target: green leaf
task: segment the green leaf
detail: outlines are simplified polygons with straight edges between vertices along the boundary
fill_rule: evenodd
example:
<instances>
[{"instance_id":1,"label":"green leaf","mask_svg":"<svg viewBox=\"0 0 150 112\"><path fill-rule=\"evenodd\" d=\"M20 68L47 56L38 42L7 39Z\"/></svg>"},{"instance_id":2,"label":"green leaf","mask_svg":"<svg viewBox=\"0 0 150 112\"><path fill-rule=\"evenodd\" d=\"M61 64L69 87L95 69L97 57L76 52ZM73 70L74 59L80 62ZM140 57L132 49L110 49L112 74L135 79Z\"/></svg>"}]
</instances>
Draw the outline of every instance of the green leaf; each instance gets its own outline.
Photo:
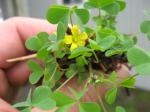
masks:
<instances>
[{"instance_id":1,"label":"green leaf","mask_svg":"<svg viewBox=\"0 0 150 112\"><path fill-rule=\"evenodd\" d=\"M123 53L123 49L121 48L114 47L116 48L113 47L112 49L108 50L105 52L105 56L108 57L118 54L122 54Z\"/></svg>"},{"instance_id":2,"label":"green leaf","mask_svg":"<svg viewBox=\"0 0 150 112\"><path fill-rule=\"evenodd\" d=\"M37 37L30 37L30 38L26 40L25 45L27 49L36 51L40 49L41 47L40 43Z\"/></svg>"},{"instance_id":3,"label":"green leaf","mask_svg":"<svg viewBox=\"0 0 150 112\"><path fill-rule=\"evenodd\" d=\"M96 0L100 2L100 6L103 7L107 6L115 2L117 0Z\"/></svg>"},{"instance_id":4,"label":"green leaf","mask_svg":"<svg viewBox=\"0 0 150 112\"><path fill-rule=\"evenodd\" d=\"M111 15L117 15L120 11L120 7L119 2L118 4L117 2L112 4L105 6L107 7L103 7L103 11L104 10Z\"/></svg>"},{"instance_id":5,"label":"green leaf","mask_svg":"<svg viewBox=\"0 0 150 112\"><path fill-rule=\"evenodd\" d=\"M26 103L27 101L31 106L31 96L32 90L30 89L28 93L28 95L26 99Z\"/></svg>"},{"instance_id":6,"label":"green leaf","mask_svg":"<svg viewBox=\"0 0 150 112\"><path fill-rule=\"evenodd\" d=\"M137 73L141 75L150 75L150 63L143 63L145 64L141 64L134 67Z\"/></svg>"},{"instance_id":7,"label":"green leaf","mask_svg":"<svg viewBox=\"0 0 150 112\"><path fill-rule=\"evenodd\" d=\"M41 32L37 34L37 36L40 41L41 46L43 46L46 42L47 44L48 40L49 34L46 32Z\"/></svg>"},{"instance_id":8,"label":"green leaf","mask_svg":"<svg viewBox=\"0 0 150 112\"><path fill-rule=\"evenodd\" d=\"M128 88L134 88L134 87L136 80L135 78L131 76L131 77L128 78L123 80L121 84L121 86Z\"/></svg>"},{"instance_id":9,"label":"green leaf","mask_svg":"<svg viewBox=\"0 0 150 112\"><path fill-rule=\"evenodd\" d=\"M57 106L62 107L62 106L70 104L75 103L75 100L65 94L61 92L55 92L52 94L52 98L56 101Z\"/></svg>"},{"instance_id":10,"label":"green leaf","mask_svg":"<svg viewBox=\"0 0 150 112\"><path fill-rule=\"evenodd\" d=\"M112 89L107 91L105 97L107 103L110 104L114 103L115 100L117 95L117 88L112 88Z\"/></svg>"},{"instance_id":11,"label":"green leaf","mask_svg":"<svg viewBox=\"0 0 150 112\"><path fill-rule=\"evenodd\" d=\"M57 36L54 34L50 35L49 35L48 39L53 42L57 42Z\"/></svg>"},{"instance_id":12,"label":"green leaf","mask_svg":"<svg viewBox=\"0 0 150 112\"><path fill-rule=\"evenodd\" d=\"M131 65L136 66L141 64L148 63L150 62L150 54L148 53L143 49L136 46L132 47L132 48L128 50L127 55L128 60Z\"/></svg>"},{"instance_id":13,"label":"green leaf","mask_svg":"<svg viewBox=\"0 0 150 112\"><path fill-rule=\"evenodd\" d=\"M102 49L106 50L112 47L116 41L116 37L114 36L108 36L106 37L100 40L102 41L99 42L99 46L100 45Z\"/></svg>"},{"instance_id":14,"label":"green leaf","mask_svg":"<svg viewBox=\"0 0 150 112\"><path fill-rule=\"evenodd\" d=\"M88 10L84 9L76 9L74 10L77 16L82 23L85 24L89 21L89 17L90 17Z\"/></svg>"},{"instance_id":15,"label":"green leaf","mask_svg":"<svg viewBox=\"0 0 150 112\"><path fill-rule=\"evenodd\" d=\"M118 0L116 1L120 6L120 11L123 11L126 7L126 2L123 0Z\"/></svg>"},{"instance_id":16,"label":"green leaf","mask_svg":"<svg viewBox=\"0 0 150 112\"><path fill-rule=\"evenodd\" d=\"M72 51L70 56L68 57L71 59L79 56L89 52L91 51L91 49L84 47L80 47Z\"/></svg>"},{"instance_id":17,"label":"green leaf","mask_svg":"<svg viewBox=\"0 0 150 112\"><path fill-rule=\"evenodd\" d=\"M146 33L150 32L150 21L148 20L143 22L142 22L140 27L141 31L141 32Z\"/></svg>"},{"instance_id":18,"label":"green leaf","mask_svg":"<svg viewBox=\"0 0 150 112\"><path fill-rule=\"evenodd\" d=\"M121 106L117 106L115 112L126 112L126 110Z\"/></svg>"},{"instance_id":19,"label":"green leaf","mask_svg":"<svg viewBox=\"0 0 150 112\"><path fill-rule=\"evenodd\" d=\"M40 86L36 88L33 94L32 101L32 105L39 108L44 110L48 110L53 108L56 107L56 102L52 99L51 98L51 93L52 93L50 89L48 87L44 86Z\"/></svg>"},{"instance_id":20,"label":"green leaf","mask_svg":"<svg viewBox=\"0 0 150 112\"><path fill-rule=\"evenodd\" d=\"M29 107L26 108L20 111L21 112L31 112L31 108Z\"/></svg>"},{"instance_id":21,"label":"green leaf","mask_svg":"<svg viewBox=\"0 0 150 112\"><path fill-rule=\"evenodd\" d=\"M44 48L40 49L37 53L36 57L40 59L45 60L48 58L49 52L47 49L48 48Z\"/></svg>"},{"instance_id":22,"label":"green leaf","mask_svg":"<svg viewBox=\"0 0 150 112\"><path fill-rule=\"evenodd\" d=\"M82 67L88 63L85 62L85 58L83 56L79 56L81 57L76 58L77 65L81 67Z\"/></svg>"},{"instance_id":23,"label":"green leaf","mask_svg":"<svg viewBox=\"0 0 150 112\"><path fill-rule=\"evenodd\" d=\"M58 41L63 39L65 35L66 32L64 24L61 22L58 23L57 32L57 39Z\"/></svg>"},{"instance_id":24,"label":"green leaf","mask_svg":"<svg viewBox=\"0 0 150 112\"><path fill-rule=\"evenodd\" d=\"M97 103L91 102L82 102L84 103L80 103L79 106L80 112L101 112L101 109Z\"/></svg>"},{"instance_id":25,"label":"green leaf","mask_svg":"<svg viewBox=\"0 0 150 112\"><path fill-rule=\"evenodd\" d=\"M65 74L66 77L69 78L73 75L75 75L73 74L77 71L77 67L76 64L71 64L67 70Z\"/></svg>"},{"instance_id":26,"label":"green leaf","mask_svg":"<svg viewBox=\"0 0 150 112\"><path fill-rule=\"evenodd\" d=\"M85 88L82 90L78 92L74 89L70 87L69 88L69 89L74 96L76 100L78 100L82 98L85 94L87 92L87 88Z\"/></svg>"},{"instance_id":27,"label":"green leaf","mask_svg":"<svg viewBox=\"0 0 150 112\"><path fill-rule=\"evenodd\" d=\"M65 112L74 104L67 104L69 105L65 105L61 107L57 110L55 111L58 112Z\"/></svg>"},{"instance_id":28,"label":"green leaf","mask_svg":"<svg viewBox=\"0 0 150 112\"><path fill-rule=\"evenodd\" d=\"M28 65L32 72L29 78L30 83L33 84L37 83L39 81L43 74L43 71L39 64L34 61L30 61L29 60Z\"/></svg>"},{"instance_id":29,"label":"green leaf","mask_svg":"<svg viewBox=\"0 0 150 112\"><path fill-rule=\"evenodd\" d=\"M37 36L32 37L28 39L27 40L25 44L28 49L31 50L37 51L45 45L46 42L47 44L48 40L48 36L49 36L46 32L42 32L38 34L37 35Z\"/></svg>"},{"instance_id":30,"label":"green leaf","mask_svg":"<svg viewBox=\"0 0 150 112\"><path fill-rule=\"evenodd\" d=\"M49 22L53 24L57 24L58 22L63 21L64 17L69 15L69 9L70 11L69 7L57 5L54 5L50 7L49 8L47 12L46 17ZM68 19L67 17L66 19Z\"/></svg>"},{"instance_id":31,"label":"green leaf","mask_svg":"<svg viewBox=\"0 0 150 112\"><path fill-rule=\"evenodd\" d=\"M13 105L14 108L27 107L32 106L27 102L19 102L21 103L17 103Z\"/></svg>"},{"instance_id":32,"label":"green leaf","mask_svg":"<svg viewBox=\"0 0 150 112\"><path fill-rule=\"evenodd\" d=\"M117 75L115 71L111 73L108 79L114 82L116 81L117 77Z\"/></svg>"},{"instance_id":33,"label":"green leaf","mask_svg":"<svg viewBox=\"0 0 150 112\"><path fill-rule=\"evenodd\" d=\"M102 49L101 47L96 41L89 39L90 45L90 47L94 50L98 50L103 51L103 47Z\"/></svg>"}]
</instances>

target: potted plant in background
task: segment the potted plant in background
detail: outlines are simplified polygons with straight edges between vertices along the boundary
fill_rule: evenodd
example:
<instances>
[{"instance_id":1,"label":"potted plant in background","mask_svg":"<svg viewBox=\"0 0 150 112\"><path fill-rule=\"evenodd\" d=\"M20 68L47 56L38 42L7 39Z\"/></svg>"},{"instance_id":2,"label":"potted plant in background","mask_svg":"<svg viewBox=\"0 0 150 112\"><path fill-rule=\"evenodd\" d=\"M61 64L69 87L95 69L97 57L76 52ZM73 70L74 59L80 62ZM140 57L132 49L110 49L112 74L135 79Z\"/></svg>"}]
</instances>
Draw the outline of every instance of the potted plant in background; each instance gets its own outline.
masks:
<instances>
[{"instance_id":1,"label":"potted plant in background","mask_svg":"<svg viewBox=\"0 0 150 112\"><path fill-rule=\"evenodd\" d=\"M137 34L124 34L120 33L116 27L116 19L117 15L125 9L126 3L122 0L89 0L84 4L84 8L79 8L75 6L71 8L66 6L54 5L49 7L46 15L46 19L52 24L57 24L57 32L50 35L45 32L41 32L34 37L30 38L26 41L26 48L32 51L36 51L36 53L29 56L13 59L7 60L8 62L19 61L26 59L31 59L28 63L29 67L32 72L29 78L29 82L34 85L40 82L40 86L36 87L35 89L30 91L25 102L18 103L13 106L17 108L22 112L30 112L33 107L37 107L43 110L48 110L55 109L56 112L66 112L75 105L76 110L82 112L127 112L121 105L116 105L113 110L109 111L109 105L113 104L117 96L118 88L124 88L129 89L134 88L136 80L135 78L139 75L145 75L150 74L150 54L146 51L141 48L137 45ZM150 37L150 20L144 21L141 25L141 31L146 34L149 39ZM131 68L135 69L136 73L131 75L123 76L118 76L116 71L122 69L127 69L128 72ZM90 91L94 92L96 96L96 101L84 101L82 98ZM60 90L66 85L67 90L72 94L70 96ZM101 97L99 90L99 88L105 86L105 94ZM98 11L98 14L94 16L90 16L90 10L94 10L93 9ZM95 26L91 27L87 24L90 19L95 22ZM30 58L36 58L42 60L42 66L38 63ZM67 86L68 82L69 82L75 78L75 83L73 87L71 85ZM74 22L73 18L77 18L78 22ZM79 86L81 90L73 88ZM67 24L70 22L70 25Z\"/></svg>"}]
</instances>

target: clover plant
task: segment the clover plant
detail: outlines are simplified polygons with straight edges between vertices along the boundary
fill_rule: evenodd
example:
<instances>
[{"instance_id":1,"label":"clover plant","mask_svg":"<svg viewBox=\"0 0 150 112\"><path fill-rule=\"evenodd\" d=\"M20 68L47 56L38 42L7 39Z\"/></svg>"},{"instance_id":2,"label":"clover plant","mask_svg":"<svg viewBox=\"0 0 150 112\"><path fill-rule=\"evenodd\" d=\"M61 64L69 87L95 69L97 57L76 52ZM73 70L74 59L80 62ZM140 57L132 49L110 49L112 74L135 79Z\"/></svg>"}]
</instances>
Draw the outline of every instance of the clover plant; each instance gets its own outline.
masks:
<instances>
[{"instance_id":1,"label":"clover plant","mask_svg":"<svg viewBox=\"0 0 150 112\"><path fill-rule=\"evenodd\" d=\"M39 86L29 92L27 99L23 102L15 104L14 107L18 108L22 112L30 112L33 107L37 107L43 110L49 110L54 109L58 112L72 112L69 110L72 106L76 105L80 112L108 112L109 105L115 102L117 97L117 93L119 88L123 88L130 89L135 88L136 76L141 75L150 75L150 53L141 48L137 44L137 35L129 34L124 34L120 33L116 26L117 23L116 20L117 15L125 9L126 5L125 0L87 0L82 8L75 6L71 8L67 6L59 5L54 5L49 7L46 15L46 19L52 24L57 24L57 30L54 34L49 34L45 32L40 32L33 37L29 38L26 42L26 48L37 53L23 58L26 59L34 57L42 61L42 66L34 60L30 59L28 62L29 67L32 72L29 78L29 82L33 85L37 84L41 86ZM130 66L137 72L121 79L119 79L116 72L117 66L123 64L125 64L130 70ZM97 95L97 102L86 102L82 100L82 99L89 90L89 85L93 85L95 91L94 91ZM75 77L77 78L75 85L82 85L82 89L79 91L72 87L68 86L68 90L72 93L73 98L60 90L65 86ZM142 23L140 27L142 32L150 39L150 20L147 20ZM111 112L127 112L121 105L117 105ZM106 90L105 95L101 97L100 93L98 91L98 87L105 85ZM93 16L90 14L91 10L97 10L97 14ZM94 22L94 27L89 26L87 22L92 21Z\"/></svg>"}]
</instances>

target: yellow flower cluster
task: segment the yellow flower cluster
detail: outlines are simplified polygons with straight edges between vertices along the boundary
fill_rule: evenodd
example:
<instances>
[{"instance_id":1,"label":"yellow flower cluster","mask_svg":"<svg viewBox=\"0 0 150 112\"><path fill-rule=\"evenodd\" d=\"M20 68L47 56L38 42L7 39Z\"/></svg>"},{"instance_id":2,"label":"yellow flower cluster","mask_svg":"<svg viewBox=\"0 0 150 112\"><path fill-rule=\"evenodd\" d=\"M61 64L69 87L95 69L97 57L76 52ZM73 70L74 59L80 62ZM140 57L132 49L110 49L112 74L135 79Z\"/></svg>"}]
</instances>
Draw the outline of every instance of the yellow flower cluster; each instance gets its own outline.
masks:
<instances>
[{"instance_id":1,"label":"yellow flower cluster","mask_svg":"<svg viewBox=\"0 0 150 112\"><path fill-rule=\"evenodd\" d=\"M73 35L66 35L64 39L65 44L71 45L70 50L72 51L77 48L80 47L81 47L85 46L86 42L86 41L88 38L88 36L86 32L83 32L81 33L78 26L76 25L74 25L71 30L72 34Z\"/></svg>"}]
</instances>

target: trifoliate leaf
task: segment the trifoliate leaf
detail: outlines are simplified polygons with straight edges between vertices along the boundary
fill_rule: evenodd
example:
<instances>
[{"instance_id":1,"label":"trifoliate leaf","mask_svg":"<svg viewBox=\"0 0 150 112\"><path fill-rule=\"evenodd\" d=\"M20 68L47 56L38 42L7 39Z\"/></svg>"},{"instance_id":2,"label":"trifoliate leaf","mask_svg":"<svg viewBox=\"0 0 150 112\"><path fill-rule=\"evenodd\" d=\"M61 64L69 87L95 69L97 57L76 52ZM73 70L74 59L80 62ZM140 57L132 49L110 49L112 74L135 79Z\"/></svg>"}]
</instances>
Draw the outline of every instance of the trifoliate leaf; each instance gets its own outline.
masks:
<instances>
[{"instance_id":1,"label":"trifoliate leaf","mask_svg":"<svg viewBox=\"0 0 150 112\"><path fill-rule=\"evenodd\" d=\"M105 97L107 103L110 104L114 103L115 100L117 95L117 88L112 88L112 89L107 91Z\"/></svg>"},{"instance_id":2,"label":"trifoliate leaf","mask_svg":"<svg viewBox=\"0 0 150 112\"><path fill-rule=\"evenodd\" d=\"M63 20L66 15L69 15L69 9L70 11L69 7L57 5L53 5L55 6L50 6L47 12L46 17L49 22L53 24L57 24L59 22ZM67 17L66 19L68 19Z\"/></svg>"},{"instance_id":3,"label":"trifoliate leaf","mask_svg":"<svg viewBox=\"0 0 150 112\"><path fill-rule=\"evenodd\" d=\"M103 11L104 10L111 15L117 15L120 11L120 7L119 3L114 3L109 5L108 5L105 7L103 7Z\"/></svg>"},{"instance_id":4,"label":"trifoliate leaf","mask_svg":"<svg viewBox=\"0 0 150 112\"><path fill-rule=\"evenodd\" d=\"M61 92L55 92L52 94L52 98L56 101L57 106L60 107L70 104L75 103L75 100L65 94Z\"/></svg>"},{"instance_id":5,"label":"trifoliate leaf","mask_svg":"<svg viewBox=\"0 0 150 112\"><path fill-rule=\"evenodd\" d=\"M91 102L83 102L79 104L79 106L80 112L101 112L101 109L97 103Z\"/></svg>"},{"instance_id":6,"label":"trifoliate leaf","mask_svg":"<svg viewBox=\"0 0 150 112\"><path fill-rule=\"evenodd\" d=\"M48 110L54 108L56 106L56 102L52 99L51 98L51 93L52 93L50 89L48 87L44 86L40 86L36 88L33 94L32 101L32 105L39 108L44 110Z\"/></svg>"},{"instance_id":7,"label":"trifoliate leaf","mask_svg":"<svg viewBox=\"0 0 150 112\"><path fill-rule=\"evenodd\" d=\"M75 9L75 12L80 21L84 24L86 24L89 20L90 15L89 14L88 10L84 9Z\"/></svg>"},{"instance_id":8,"label":"trifoliate leaf","mask_svg":"<svg viewBox=\"0 0 150 112\"><path fill-rule=\"evenodd\" d=\"M27 40L25 44L28 49L31 50L37 51L45 45L46 42L47 44L48 40L48 36L49 36L46 32L42 32L38 34L37 35L37 36L32 37L28 39Z\"/></svg>"}]
</instances>

